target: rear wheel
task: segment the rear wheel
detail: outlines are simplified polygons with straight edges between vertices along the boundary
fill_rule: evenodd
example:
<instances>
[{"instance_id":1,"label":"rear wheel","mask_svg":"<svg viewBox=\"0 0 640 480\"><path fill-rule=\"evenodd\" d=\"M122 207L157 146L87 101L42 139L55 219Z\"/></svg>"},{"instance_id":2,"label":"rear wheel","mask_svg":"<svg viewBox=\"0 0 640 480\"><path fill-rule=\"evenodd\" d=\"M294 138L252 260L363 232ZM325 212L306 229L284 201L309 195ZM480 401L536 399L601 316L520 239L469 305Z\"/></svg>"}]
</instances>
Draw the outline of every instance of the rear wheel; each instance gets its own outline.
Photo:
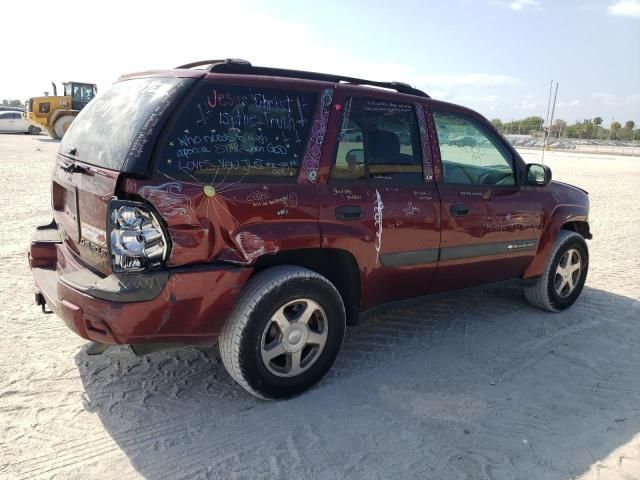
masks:
<instances>
[{"instance_id":1,"label":"rear wheel","mask_svg":"<svg viewBox=\"0 0 640 480\"><path fill-rule=\"evenodd\" d=\"M223 363L234 380L250 393L261 398L283 398L295 395L307 389L320 380L334 363L341 346L345 330L345 309L340 295L331 282L315 272L303 268L291 266L272 267L257 274L247 285L240 297L220 336L220 350Z\"/></svg>"},{"instance_id":2,"label":"rear wheel","mask_svg":"<svg viewBox=\"0 0 640 480\"><path fill-rule=\"evenodd\" d=\"M75 117L71 115L63 115L55 121L54 128L56 138L61 139L64 135L68 129Z\"/></svg>"},{"instance_id":3,"label":"rear wheel","mask_svg":"<svg viewBox=\"0 0 640 480\"><path fill-rule=\"evenodd\" d=\"M41 131L41 129L40 128L33 125L30 125L28 129L28 133L32 135L38 135Z\"/></svg>"},{"instance_id":4,"label":"rear wheel","mask_svg":"<svg viewBox=\"0 0 640 480\"><path fill-rule=\"evenodd\" d=\"M543 274L533 286L525 288L525 294L530 303L537 307L548 311L557 312L569 307L577 300L583 288L587 276L589 261L589 255L586 243L582 236L573 231L561 230L557 237L547 265Z\"/></svg>"}]
</instances>

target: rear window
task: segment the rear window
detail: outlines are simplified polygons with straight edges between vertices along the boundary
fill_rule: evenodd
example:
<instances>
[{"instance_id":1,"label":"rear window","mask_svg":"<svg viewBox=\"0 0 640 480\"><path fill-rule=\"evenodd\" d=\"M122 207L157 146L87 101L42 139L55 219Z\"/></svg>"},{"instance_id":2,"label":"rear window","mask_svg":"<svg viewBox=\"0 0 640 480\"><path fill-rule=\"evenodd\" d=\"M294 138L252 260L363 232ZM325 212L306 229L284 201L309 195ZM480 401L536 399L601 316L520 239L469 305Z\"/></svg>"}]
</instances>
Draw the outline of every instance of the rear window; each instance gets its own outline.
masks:
<instances>
[{"instance_id":1,"label":"rear window","mask_svg":"<svg viewBox=\"0 0 640 480\"><path fill-rule=\"evenodd\" d=\"M124 170L129 161L140 155L142 148L147 142L160 118L180 90L192 80L177 78L140 78L115 83L110 88L96 96L78 115L64 136L60 146L60 153L89 164L114 170Z\"/></svg>"},{"instance_id":2,"label":"rear window","mask_svg":"<svg viewBox=\"0 0 640 480\"><path fill-rule=\"evenodd\" d=\"M156 168L161 174L183 176L224 179L247 179L258 178L262 181L271 179L275 180L297 176L299 167L303 158L312 117L318 96L317 92L310 92L256 87L221 85L204 82L197 86L194 92L180 109L159 151Z\"/></svg>"}]
</instances>

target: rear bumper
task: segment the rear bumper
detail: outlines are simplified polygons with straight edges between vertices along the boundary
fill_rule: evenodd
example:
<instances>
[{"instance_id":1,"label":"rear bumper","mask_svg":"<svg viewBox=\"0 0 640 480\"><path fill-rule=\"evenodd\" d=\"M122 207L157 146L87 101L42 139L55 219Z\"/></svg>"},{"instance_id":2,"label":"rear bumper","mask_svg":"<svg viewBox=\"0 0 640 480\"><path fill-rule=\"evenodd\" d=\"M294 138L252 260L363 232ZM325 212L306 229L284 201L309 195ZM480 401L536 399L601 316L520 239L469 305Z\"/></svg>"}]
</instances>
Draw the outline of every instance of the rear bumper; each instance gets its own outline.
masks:
<instances>
[{"instance_id":1,"label":"rear bumper","mask_svg":"<svg viewBox=\"0 0 640 480\"><path fill-rule=\"evenodd\" d=\"M36 301L41 300L74 332L85 339L110 344L168 343L209 344L215 341L252 269L232 266L195 266L141 274L100 276L78 263L73 255L61 241L54 224L35 231L28 256L36 286Z\"/></svg>"}]
</instances>

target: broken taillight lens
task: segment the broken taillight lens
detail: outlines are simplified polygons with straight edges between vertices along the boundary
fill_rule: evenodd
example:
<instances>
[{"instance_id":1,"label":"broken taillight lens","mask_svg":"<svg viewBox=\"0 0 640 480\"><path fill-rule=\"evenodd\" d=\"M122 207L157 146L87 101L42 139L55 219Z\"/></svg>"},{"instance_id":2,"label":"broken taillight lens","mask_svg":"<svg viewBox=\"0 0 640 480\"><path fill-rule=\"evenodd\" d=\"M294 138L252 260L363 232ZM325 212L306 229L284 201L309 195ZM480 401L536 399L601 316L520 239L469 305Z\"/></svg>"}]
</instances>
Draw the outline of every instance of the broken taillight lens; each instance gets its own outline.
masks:
<instances>
[{"instance_id":1,"label":"broken taillight lens","mask_svg":"<svg viewBox=\"0 0 640 480\"><path fill-rule=\"evenodd\" d=\"M109 248L113 272L130 273L146 271L163 267L169 252L169 241L157 216L148 205L139 202L111 199L109 206Z\"/></svg>"}]
</instances>

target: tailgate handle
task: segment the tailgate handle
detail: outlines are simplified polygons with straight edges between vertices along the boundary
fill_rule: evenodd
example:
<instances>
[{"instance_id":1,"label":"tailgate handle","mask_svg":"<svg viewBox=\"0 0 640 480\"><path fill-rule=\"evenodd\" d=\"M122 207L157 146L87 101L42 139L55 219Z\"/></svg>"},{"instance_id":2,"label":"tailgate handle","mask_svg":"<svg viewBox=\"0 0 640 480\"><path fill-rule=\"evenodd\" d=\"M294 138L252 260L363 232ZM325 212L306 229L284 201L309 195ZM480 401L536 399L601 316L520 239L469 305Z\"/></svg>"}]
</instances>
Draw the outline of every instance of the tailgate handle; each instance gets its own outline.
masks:
<instances>
[{"instance_id":1,"label":"tailgate handle","mask_svg":"<svg viewBox=\"0 0 640 480\"><path fill-rule=\"evenodd\" d=\"M74 162L71 163L61 168L66 172L69 173L81 173L89 175L93 175L93 172L89 169L80 165L79 165Z\"/></svg>"},{"instance_id":2,"label":"tailgate handle","mask_svg":"<svg viewBox=\"0 0 640 480\"><path fill-rule=\"evenodd\" d=\"M344 206L340 206L335 209L335 215L337 219L344 220L358 220L364 217L364 212L361 206L355 205L346 205Z\"/></svg>"}]
</instances>

